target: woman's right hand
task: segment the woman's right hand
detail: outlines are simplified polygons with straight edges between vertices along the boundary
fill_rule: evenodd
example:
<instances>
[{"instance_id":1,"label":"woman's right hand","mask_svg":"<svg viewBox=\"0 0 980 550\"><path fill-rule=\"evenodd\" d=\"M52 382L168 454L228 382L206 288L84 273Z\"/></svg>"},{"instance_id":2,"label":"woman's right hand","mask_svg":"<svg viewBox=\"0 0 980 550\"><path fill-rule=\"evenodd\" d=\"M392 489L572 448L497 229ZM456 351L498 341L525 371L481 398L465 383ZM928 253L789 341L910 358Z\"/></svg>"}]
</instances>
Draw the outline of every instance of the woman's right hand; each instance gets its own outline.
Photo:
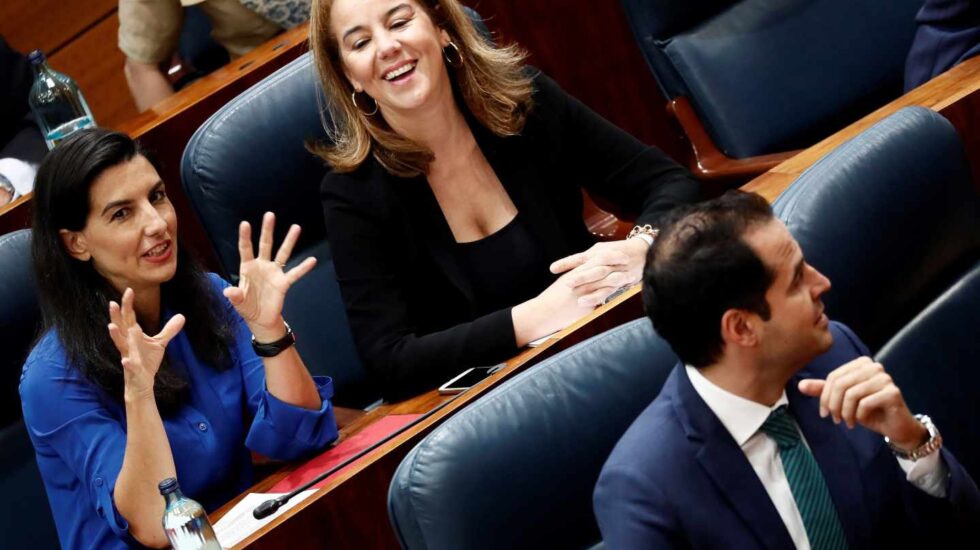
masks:
<instances>
[{"instance_id":1,"label":"woman's right hand","mask_svg":"<svg viewBox=\"0 0 980 550\"><path fill-rule=\"evenodd\" d=\"M518 347L524 347L527 343L551 334L566 327L594 310L594 305L580 305L578 297L570 285L566 274L556 280L537 296L512 308L512 318L515 330L515 336Z\"/></svg>"},{"instance_id":2,"label":"woman's right hand","mask_svg":"<svg viewBox=\"0 0 980 550\"><path fill-rule=\"evenodd\" d=\"M137 321L133 305L134 301L134 291L128 287L123 294L121 306L114 301L109 304L110 323L108 327L110 337L120 353L124 374L124 398L128 400L152 397L155 377L164 357L166 347L172 338L176 336L184 326L185 318L180 314L174 315L157 335L151 336L145 334Z\"/></svg>"}]
</instances>

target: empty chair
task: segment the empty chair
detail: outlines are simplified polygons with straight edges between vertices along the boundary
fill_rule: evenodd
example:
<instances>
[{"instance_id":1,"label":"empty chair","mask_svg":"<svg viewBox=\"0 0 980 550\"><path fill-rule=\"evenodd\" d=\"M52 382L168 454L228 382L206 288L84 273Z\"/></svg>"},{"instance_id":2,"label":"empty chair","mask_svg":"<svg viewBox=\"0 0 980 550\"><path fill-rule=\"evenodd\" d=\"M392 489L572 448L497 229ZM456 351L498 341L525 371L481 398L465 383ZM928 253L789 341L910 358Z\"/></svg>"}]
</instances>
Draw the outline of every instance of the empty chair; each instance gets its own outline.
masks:
<instances>
[{"instance_id":1,"label":"empty chair","mask_svg":"<svg viewBox=\"0 0 980 550\"><path fill-rule=\"evenodd\" d=\"M407 455L394 475L389 493L389 514L402 546L413 549L500 548L540 547L585 548L601 541L592 510L592 491L608 454L637 415L654 399L677 360L667 344L655 335L648 319L639 319L587 340L515 377L438 427Z\"/></svg>"},{"instance_id":2,"label":"empty chair","mask_svg":"<svg viewBox=\"0 0 980 550\"><path fill-rule=\"evenodd\" d=\"M0 529L4 548L58 548L57 534L31 443L22 419L18 387L24 361L40 328L41 317L36 295L30 249L30 229L0 235L0 334L3 338L3 351L0 355L0 442L0 494L8 495L0 506Z\"/></svg>"},{"instance_id":3,"label":"empty chair","mask_svg":"<svg viewBox=\"0 0 980 550\"><path fill-rule=\"evenodd\" d=\"M831 0L709 0L689 3L664 0L621 0L638 43L673 112L693 146L692 170L704 177L747 176L760 173L789 156L787 152L807 147L901 94L905 59L915 32L915 14L923 0L896 0L884 5L874 0L837 1Z\"/></svg>"}]
</instances>

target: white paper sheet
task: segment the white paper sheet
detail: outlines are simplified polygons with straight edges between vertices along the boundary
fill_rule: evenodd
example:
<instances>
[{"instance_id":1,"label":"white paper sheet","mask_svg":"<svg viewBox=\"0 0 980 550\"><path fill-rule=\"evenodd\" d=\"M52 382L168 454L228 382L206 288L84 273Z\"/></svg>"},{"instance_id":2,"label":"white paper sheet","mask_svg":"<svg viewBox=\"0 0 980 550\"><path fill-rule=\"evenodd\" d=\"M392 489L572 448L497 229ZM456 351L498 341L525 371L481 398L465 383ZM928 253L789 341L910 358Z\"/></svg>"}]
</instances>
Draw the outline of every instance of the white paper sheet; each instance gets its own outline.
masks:
<instances>
[{"instance_id":1,"label":"white paper sheet","mask_svg":"<svg viewBox=\"0 0 980 550\"><path fill-rule=\"evenodd\" d=\"M252 516L253 509L265 501L280 496L285 493L250 493L237 504L214 525L215 533L222 548L230 548L237 544L266 524L284 513L316 492L316 490L312 489L303 492L293 497L272 515L262 520L257 520Z\"/></svg>"},{"instance_id":2,"label":"white paper sheet","mask_svg":"<svg viewBox=\"0 0 980 550\"><path fill-rule=\"evenodd\" d=\"M553 333L535 340L531 341L526 344L528 348L534 348L539 346L551 338L558 333Z\"/></svg>"}]
</instances>

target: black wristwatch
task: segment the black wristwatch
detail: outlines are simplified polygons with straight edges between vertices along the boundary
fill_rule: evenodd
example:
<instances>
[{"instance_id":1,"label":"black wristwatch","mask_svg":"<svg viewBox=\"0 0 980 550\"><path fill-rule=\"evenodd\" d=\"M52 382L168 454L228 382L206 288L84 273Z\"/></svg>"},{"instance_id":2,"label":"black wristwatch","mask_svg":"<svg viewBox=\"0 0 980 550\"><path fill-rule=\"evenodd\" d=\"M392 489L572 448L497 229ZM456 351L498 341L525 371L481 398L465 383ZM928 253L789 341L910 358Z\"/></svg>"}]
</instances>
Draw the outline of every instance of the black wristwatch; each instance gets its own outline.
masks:
<instances>
[{"instance_id":1,"label":"black wristwatch","mask_svg":"<svg viewBox=\"0 0 980 550\"><path fill-rule=\"evenodd\" d=\"M253 335L251 341L253 349L258 356L263 357L274 357L295 344L296 338L290 326L284 321L286 329L286 334L281 338L273 342L267 343L258 343Z\"/></svg>"}]
</instances>

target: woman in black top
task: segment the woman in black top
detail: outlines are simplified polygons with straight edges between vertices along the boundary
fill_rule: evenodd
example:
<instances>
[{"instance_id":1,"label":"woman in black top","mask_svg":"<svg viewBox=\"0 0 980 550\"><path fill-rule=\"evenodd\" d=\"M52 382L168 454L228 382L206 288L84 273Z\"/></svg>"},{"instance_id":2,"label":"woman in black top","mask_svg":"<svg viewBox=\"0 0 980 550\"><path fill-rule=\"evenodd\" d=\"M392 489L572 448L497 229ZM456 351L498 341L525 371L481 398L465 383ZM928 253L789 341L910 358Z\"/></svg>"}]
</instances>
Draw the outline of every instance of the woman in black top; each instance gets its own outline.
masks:
<instances>
[{"instance_id":1,"label":"woman in black top","mask_svg":"<svg viewBox=\"0 0 980 550\"><path fill-rule=\"evenodd\" d=\"M433 387L466 367L493 364L510 357L529 342L568 326L621 286L638 281L649 243L649 237L597 244L582 222L582 186L636 217L638 226L652 225L672 207L698 199L701 187L690 174L659 151L642 144L563 92L552 80L523 66L524 55L514 46L499 48L485 42L456 0L314 0L310 42L330 107L332 143L317 151L333 166L321 186L328 235L352 330L360 353L388 399L399 399Z\"/></svg>"}]
</instances>

